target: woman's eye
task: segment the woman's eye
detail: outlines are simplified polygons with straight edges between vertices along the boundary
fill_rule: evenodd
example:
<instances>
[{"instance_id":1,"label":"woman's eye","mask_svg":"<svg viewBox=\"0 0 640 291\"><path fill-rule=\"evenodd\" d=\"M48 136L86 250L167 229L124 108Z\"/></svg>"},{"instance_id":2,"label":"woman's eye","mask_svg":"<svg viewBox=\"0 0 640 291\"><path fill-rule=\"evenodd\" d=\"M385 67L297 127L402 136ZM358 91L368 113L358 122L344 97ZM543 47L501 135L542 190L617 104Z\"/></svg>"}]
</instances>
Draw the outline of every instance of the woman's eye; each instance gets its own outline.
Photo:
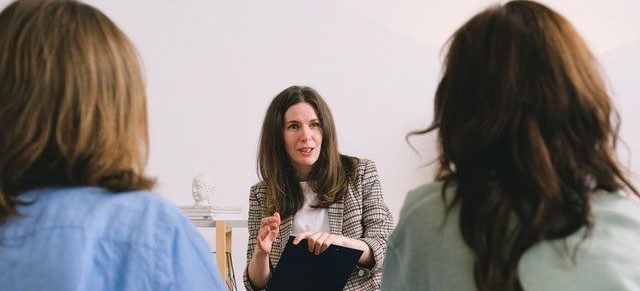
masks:
<instances>
[{"instance_id":1,"label":"woman's eye","mask_svg":"<svg viewBox=\"0 0 640 291\"><path fill-rule=\"evenodd\" d=\"M315 128L320 127L320 123L312 123L310 127Z\"/></svg>"},{"instance_id":2,"label":"woman's eye","mask_svg":"<svg viewBox=\"0 0 640 291\"><path fill-rule=\"evenodd\" d=\"M296 124L290 124L288 127L288 129L297 129L300 127Z\"/></svg>"}]
</instances>

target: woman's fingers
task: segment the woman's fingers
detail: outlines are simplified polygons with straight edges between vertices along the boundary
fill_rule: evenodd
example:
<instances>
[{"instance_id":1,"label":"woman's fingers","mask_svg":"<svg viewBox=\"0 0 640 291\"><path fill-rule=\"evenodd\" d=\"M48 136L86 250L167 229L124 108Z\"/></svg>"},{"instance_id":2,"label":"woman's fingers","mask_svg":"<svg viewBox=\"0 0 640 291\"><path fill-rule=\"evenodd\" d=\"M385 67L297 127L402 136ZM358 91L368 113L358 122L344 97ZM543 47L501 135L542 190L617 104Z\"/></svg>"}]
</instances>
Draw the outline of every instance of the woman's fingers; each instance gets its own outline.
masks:
<instances>
[{"instance_id":1,"label":"woman's fingers","mask_svg":"<svg viewBox=\"0 0 640 291\"><path fill-rule=\"evenodd\" d=\"M260 226L260 230L264 229L268 229L270 231L275 231L276 235L279 230L280 220L279 215L280 214L276 213L274 215L267 217L266 217L261 220Z\"/></svg>"},{"instance_id":2,"label":"woman's fingers","mask_svg":"<svg viewBox=\"0 0 640 291\"><path fill-rule=\"evenodd\" d=\"M324 252L332 245L342 245L341 238L342 240L342 236L323 232L317 232L319 233L314 233L307 235L308 241L308 245L309 251L317 255L318 255Z\"/></svg>"},{"instance_id":3,"label":"woman's fingers","mask_svg":"<svg viewBox=\"0 0 640 291\"><path fill-rule=\"evenodd\" d=\"M271 241L274 241L277 236L279 232L279 228L280 227L276 226L273 228L269 229L269 237Z\"/></svg>"},{"instance_id":4,"label":"woman's fingers","mask_svg":"<svg viewBox=\"0 0 640 291\"><path fill-rule=\"evenodd\" d=\"M268 240L267 238L270 232L266 229L261 229L258 234L256 239L257 243L258 246L260 250L267 254L270 253L272 242L272 240Z\"/></svg>"},{"instance_id":5,"label":"woman's fingers","mask_svg":"<svg viewBox=\"0 0 640 291\"><path fill-rule=\"evenodd\" d=\"M261 220L260 225L261 227L273 224L279 224L279 223L276 218L269 216L271 217L266 217Z\"/></svg>"},{"instance_id":6,"label":"woman's fingers","mask_svg":"<svg viewBox=\"0 0 640 291\"><path fill-rule=\"evenodd\" d=\"M317 255L318 255L323 252L326 248L323 249L323 246L327 241L331 235L325 232L318 232L312 236L313 238L313 253ZM310 252L312 248L310 246L309 250ZM311 239L309 241L311 244Z\"/></svg>"},{"instance_id":7,"label":"woman's fingers","mask_svg":"<svg viewBox=\"0 0 640 291\"><path fill-rule=\"evenodd\" d=\"M344 243L344 237L340 235L336 235L329 233L323 232L319 232L313 233L308 231L304 231L299 233L294 239L293 244L296 245L300 243L303 239L307 238L307 247L310 252L316 255L320 254L327 250L331 245L335 245L342 246Z\"/></svg>"},{"instance_id":8,"label":"woman's fingers","mask_svg":"<svg viewBox=\"0 0 640 291\"><path fill-rule=\"evenodd\" d=\"M276 219L278 224L280 223L281 218L279 213L277 212L273 212L275 213L271 216L274 217Z\"/></svg>"},{"instance_id":9,"label":"woman's fingers","mask_svg":"<svg viewBox=\"0 0 640 291\"><path fill-rule=\"evenodd\" d=\"M260 240L264 239L268 234L269 232L270 231L266 228L260 228L258 234L257 238Z\"/></svg>"},{"instance_id":10,"label":"woman's fingers","mask_svg":"<svg viewBox=\"0 0 640 291\"><path fill-rule=\"evenodd\" d=\"M294 239L293 244L296 245L303 239L304 239L313 234L313 233L306 231L298 233Z\"/></svg>"},{"instance_id":11,"label":"woman's fingers","mask_svg":"<svg viewBox=\"0 0 640 291\"><path fill-rule=\"evenodd\" d=\"M333 242L334 236L330 234L326 233L320 238L319 244L320 246L319 251L317 247L316 250L316 255L317 255L327 250L330 245L334 243Z\"/></svg>"},{"instance_id":12,"label":"woman's fingers","mask_svg":"<svg viewBox=\"0 0 640 291\"><path fill-rule=\"evenodd\" d=\"M276 212L271 216L266 217L261 219L260 226L257 237L256 238L258 246L262 251L268 254L270 252L272 244L276 237L279 231L280 219L279 213Z\"/></svg>"},{"instance_id":13,"label":"woman's fingers","mask_svg":"<svg viewBox=\"0 0 640 291\"><path fill-rule=\"evenodd\" d=\"M313 253L317 255L325 251L329 246L335 242L335 236L329 233L322 232L318 232L314 233L307 231L298 234L294 239L293 244L296 245L301 241L306 238L308 240L307 245L309 252Z\"/></svg>"},{"instance_id":14,"label":"woman's fingers","mask_svg":"<svg viewBox=\"0 0 640 291\"><path fill-rule=\"evenodd\" d=\"M307 237L308 239L308 248L309 252L314 253L315 253L316 243L317 242L319 237L324 233L320 232L316 232L318 233L314 233Z\"/></svg>"},{"instance_id":15,"label":"woman's fingers","mask_svg":"<svg viewBox=\"0 0 640 291\"><path fill-rule=\"evenodd\" d=\"M280 216L278 212L275 212L273 215L262 218L260 224L261 226L265 225L274 224L279 225L281 221L281 220Z\"/></svg>"}]
</instances>

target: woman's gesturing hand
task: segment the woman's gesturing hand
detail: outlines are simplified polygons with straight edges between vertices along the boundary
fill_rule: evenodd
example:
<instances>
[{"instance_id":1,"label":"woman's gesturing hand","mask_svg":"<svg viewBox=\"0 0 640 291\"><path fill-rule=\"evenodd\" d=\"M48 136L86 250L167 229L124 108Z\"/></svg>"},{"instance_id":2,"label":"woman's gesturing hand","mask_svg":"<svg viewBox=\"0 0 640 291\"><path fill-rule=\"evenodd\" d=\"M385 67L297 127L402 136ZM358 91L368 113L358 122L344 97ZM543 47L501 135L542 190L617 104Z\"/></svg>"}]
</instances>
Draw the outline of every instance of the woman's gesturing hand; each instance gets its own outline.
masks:
<instances>
[{"instance_id":1,"label":"woman's gesturing hand","mask_svg":"<svg viewBox=\"0 0 640 291\"><path fill-rule=\"evenodd\" d=\"M308 240L308 246L309 252L314 253L316 256L323 252L332 244L342 246L344 237L339 235L336 235L324 232L318 232L314 233L307 231L298 234L295 238L293 242L294 245L297 245L302 239L307 238Z\"/></svg>"},{"instance_id":2,"label":"woman's gesturing hand","mask_svg":"<svg viewBox=\"0 0 640 291\"><path fill-rule=\"evenodd\" d=\"M258 232L257 239L257 246L256 251L260 251L264 254L269 254L271 251L273 242L278 235L281 219L279 213L275 212L273 215L263 218L260 223L260 228Z\"/></svg>"}]
</instances>

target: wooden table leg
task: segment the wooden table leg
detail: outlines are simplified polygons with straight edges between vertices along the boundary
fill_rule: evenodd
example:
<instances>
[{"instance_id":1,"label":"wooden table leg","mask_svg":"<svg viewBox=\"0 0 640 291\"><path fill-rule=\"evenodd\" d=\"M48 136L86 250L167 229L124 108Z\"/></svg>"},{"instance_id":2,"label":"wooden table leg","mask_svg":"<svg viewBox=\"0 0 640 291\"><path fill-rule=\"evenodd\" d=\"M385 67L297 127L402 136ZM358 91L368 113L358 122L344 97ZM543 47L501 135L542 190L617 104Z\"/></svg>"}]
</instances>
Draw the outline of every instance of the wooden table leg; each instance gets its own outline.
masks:
<instances>
[{"instance_id":1,"label":"wooden table leg","mask_svg":"<svg viewBox=\"0 0 640 291\"><path fill-rule=\"evenodd\" d=\"M221 278L226 279L227 271L227 263L226 252L227 248L226 229L226 221L215 221L216 243L216 247L215 245L216 253L216 262L220 272Z\"/></svg>"}]
</instances>

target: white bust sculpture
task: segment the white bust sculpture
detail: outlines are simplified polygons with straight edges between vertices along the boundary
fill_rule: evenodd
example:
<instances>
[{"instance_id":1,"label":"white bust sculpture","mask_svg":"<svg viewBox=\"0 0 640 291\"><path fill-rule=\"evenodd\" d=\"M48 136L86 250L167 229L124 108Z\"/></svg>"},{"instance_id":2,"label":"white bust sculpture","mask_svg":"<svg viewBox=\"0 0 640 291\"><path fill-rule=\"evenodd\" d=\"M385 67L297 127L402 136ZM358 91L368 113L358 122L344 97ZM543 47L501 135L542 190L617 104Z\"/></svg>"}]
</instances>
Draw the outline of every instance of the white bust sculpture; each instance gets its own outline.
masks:
<instances>
[{"instance_id":1,"label":"white bust sculpture","mask_svg":"<svg viewBox=\"0 0 640 291\"><path fill-rule=\"evenodd\" d=\"M214 190L214 186L211 178L204 173L199 172L194 175L192 186L192 194L194 201L194 206L211 207L211 202L213 195Z\"/></svg>"}]
</instances>

